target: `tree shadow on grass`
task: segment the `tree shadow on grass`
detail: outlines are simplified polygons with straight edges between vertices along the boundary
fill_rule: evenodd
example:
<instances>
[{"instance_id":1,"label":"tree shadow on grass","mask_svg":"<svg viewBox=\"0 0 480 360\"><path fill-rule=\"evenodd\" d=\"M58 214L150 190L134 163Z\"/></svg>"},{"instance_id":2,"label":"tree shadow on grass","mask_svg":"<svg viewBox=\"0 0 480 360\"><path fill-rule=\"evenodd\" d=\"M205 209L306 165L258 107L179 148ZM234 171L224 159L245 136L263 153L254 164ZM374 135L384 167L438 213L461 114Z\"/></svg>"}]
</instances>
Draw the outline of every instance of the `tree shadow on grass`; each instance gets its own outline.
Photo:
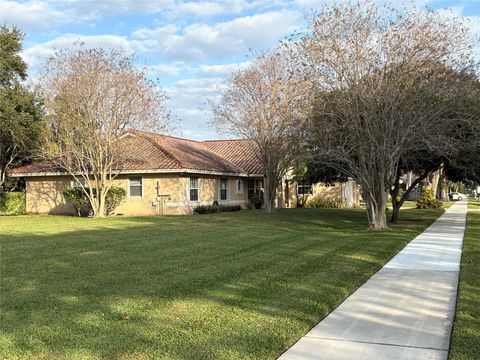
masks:
<instances>
[{"instance_id":1,"label":"tree shadow on grass","mask_svg":"<svg viewBox=\"0 0 480 360\"><path fill-rule=\"evenodd\" d=\"M359 214L340 212L330 217L328 212L290 212L281 212L274 217L222 214L215 216L184 218L134 218L114 219L96 223L94 228L87 222L80 226L72 218L71 228L67 225L60 231L9 234L2 239L2 292L1 303L2 329L0 354L5 357L37 357L126 358L273 358L335 307L399 250L411 236L396 230L373 235L359 226ZM410 232L418 232L433 220L433 216Z\"/></svg>"}]
</instances>

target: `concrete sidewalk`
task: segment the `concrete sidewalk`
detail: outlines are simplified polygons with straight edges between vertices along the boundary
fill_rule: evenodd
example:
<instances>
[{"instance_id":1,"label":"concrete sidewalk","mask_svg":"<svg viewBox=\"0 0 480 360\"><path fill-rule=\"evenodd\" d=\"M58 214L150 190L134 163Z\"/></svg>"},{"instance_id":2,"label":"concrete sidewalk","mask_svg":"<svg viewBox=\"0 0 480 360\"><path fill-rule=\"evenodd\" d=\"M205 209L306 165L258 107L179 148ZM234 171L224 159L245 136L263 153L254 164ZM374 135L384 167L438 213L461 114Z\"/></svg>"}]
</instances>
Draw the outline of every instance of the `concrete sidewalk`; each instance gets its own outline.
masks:
<instances>
[{"instance_id":1,"label":"concrete sidewalk","mask_svg":"<svg viewBox=\"0 0 480 360\"><path fill-rule=\"evenodd\" d=\"M462 246L466 221L467 201L461 201L451 207L438 220L412 241L388 263L350 296L337 308L281 356L279 360L308 359L319 359L334 360L347 359L366 360L387 359L398 360L447 359L452 325L454 315Z\"/></svg>"}]
</instances>

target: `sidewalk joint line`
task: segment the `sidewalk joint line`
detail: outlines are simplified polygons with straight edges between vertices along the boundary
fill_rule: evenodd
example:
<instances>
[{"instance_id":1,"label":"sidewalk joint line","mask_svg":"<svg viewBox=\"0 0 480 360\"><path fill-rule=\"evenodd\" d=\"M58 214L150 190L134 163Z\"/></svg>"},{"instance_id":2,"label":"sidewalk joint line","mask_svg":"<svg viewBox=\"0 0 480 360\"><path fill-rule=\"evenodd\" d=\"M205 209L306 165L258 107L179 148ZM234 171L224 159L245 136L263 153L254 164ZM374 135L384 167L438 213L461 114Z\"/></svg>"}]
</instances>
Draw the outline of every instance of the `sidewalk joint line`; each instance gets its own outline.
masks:
<instances>
[{"instance_id":1,"label":"sidewalk joint line","mask_svg":"<svg viewBox=\"0 0 480 360\"><path fill-rule=\"evenodd\" d=\"M422 349L440 351L448 352L448 350L436 348L429 347L425 347L409 345L401 345L388 343L372 342L358 340L340 339L334 338L320 337L312 336L307 334L304 337L312 339L321 339L333 341L349 342L378 345L389 346L407 348Z\"/></svg>"}]
</instances>

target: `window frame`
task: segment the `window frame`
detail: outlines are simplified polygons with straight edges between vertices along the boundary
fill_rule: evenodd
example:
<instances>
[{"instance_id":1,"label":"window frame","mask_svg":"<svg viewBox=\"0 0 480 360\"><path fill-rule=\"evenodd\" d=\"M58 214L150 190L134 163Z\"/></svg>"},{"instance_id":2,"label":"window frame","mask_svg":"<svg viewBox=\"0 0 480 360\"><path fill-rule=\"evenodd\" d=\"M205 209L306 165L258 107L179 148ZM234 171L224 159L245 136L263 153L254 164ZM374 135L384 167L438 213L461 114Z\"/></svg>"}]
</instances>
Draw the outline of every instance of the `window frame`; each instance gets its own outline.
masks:
<instances>
[{"instance_id":1,"label":"window frame","mask_svg":"<svg viewBox=\"0 0 480 360\"><path fill-rule=\"evenodd\" d=\"M247 184L247 198L250 199L253 194L261 194L263 187L263 179L248 179ZM249 186L253 183L253 187Z\"/></svg>"},{"instance_id":2,"label":"window frame","mask_svg":"<svg viewBox=\"0 0 480 360\"><path fill-rule=\"evenodd\" d=\"M190 202L199 202L200 195L199 197L200 190L199 192L200 184L200 178L197 176L191 176L190 178L189 176L189 181L188 190L189 188L188 194L188 198ZM192 199L192 190L196 190L196 199ZM192 180L195 179L196 179L196 187L192 187Z\"/></svg>"},{"instance_id":3,"label":"window frame","mask_svg":"<svg viewBox=\"0 0 480 360\"><path fill-rule=\"evenodd\" d=\"M78 177L77 179L73 178L70 183L70 187L73 188L77 188L84 187L86 186L86 182L84 178L82 177Z\"/></svg>"},{"instance_id":4,"label":"window frame","mask_svg":"<svg viewBox=\"0 0 480 360\"><path fill-rule=\"evenodd\" d=\"M128 181L128 194L129 198L143 198L144 193L143 188L143 177L141 176L129 176ZM133 187L140 188L140 195L132 195L132 178L136 178L140 179L140 185L133 185Z\"/></svg>"},{"instance_id":5,"label":"window frame","mask_svg":"<svg viewBox=\"0 0 480 360\"><path fill-rule=\"evenodd\" d=\"M297 194L300 195L312 195L313 193L313 188L311 183L297 183ZM307 193L306 191L305 193L305 189L308 189ZM303 190L301 191L300 192L300 187Z\"/></svg>"},{"instance_id":6,"label":"window frame","mask_svg":"<svg viewBox=\"0 0 480 360\"><path fill-rule=\"evenodd\" d=\"M242 179L237 179L236 182L236 194L238 195L243 193L243 188Z\"/></svg>"},{"instance_id":7,"label":"window frame","mask_svg":"<svg viewBox=\"0 0 480 360\"><path fill-rule=\"evenodd\" d=\"M227 201L228 199L228 178L220 178L220 201ZM224 185L225 187L222 186Z\"/></svg>"}]
</instances>

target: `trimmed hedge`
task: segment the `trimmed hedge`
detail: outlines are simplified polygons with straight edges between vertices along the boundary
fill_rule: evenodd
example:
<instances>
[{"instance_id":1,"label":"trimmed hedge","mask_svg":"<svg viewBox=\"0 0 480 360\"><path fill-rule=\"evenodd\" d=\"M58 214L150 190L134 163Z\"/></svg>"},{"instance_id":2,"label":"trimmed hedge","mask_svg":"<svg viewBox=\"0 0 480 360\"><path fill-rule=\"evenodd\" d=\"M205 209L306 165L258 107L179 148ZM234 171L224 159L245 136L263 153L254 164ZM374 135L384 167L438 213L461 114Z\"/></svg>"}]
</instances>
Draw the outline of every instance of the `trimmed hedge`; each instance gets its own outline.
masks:
<instances>
[{"instance_id":1,"label":"trimmed hedge","mask_svg":"<svg viewBox=\"0 0 480 360\"><path fill-rule=\"evenodd\" d=\"M201 214L206 214L222 212L229 212L238 211L242 210L240 205L218 205L220 206L214 205L200 205L198 206L197 206L193 209L194 213Z\"/></svg>"},{"instance_id":2,"label":"trimmed hedge","mask_svg":"<svg viewBox=\"0 0 480 360\"><path fill-rule=\"evenodd\" d=\"M323 196L315 196L313 197L308 199L305 205L305 207L310 208L346 208L346 206L341 200L322 197Z\"/></svg>"},{"instance_id":3,"label":"trimmed hedge","mask_svg":"<svg viewBox=\"0 0 480 360\"><path fill-rule=\"evenodd\" d=\"M24 215L26 211L26 196L24 192L0 192L0 215Z\"/></svg>"}]
</instances>

